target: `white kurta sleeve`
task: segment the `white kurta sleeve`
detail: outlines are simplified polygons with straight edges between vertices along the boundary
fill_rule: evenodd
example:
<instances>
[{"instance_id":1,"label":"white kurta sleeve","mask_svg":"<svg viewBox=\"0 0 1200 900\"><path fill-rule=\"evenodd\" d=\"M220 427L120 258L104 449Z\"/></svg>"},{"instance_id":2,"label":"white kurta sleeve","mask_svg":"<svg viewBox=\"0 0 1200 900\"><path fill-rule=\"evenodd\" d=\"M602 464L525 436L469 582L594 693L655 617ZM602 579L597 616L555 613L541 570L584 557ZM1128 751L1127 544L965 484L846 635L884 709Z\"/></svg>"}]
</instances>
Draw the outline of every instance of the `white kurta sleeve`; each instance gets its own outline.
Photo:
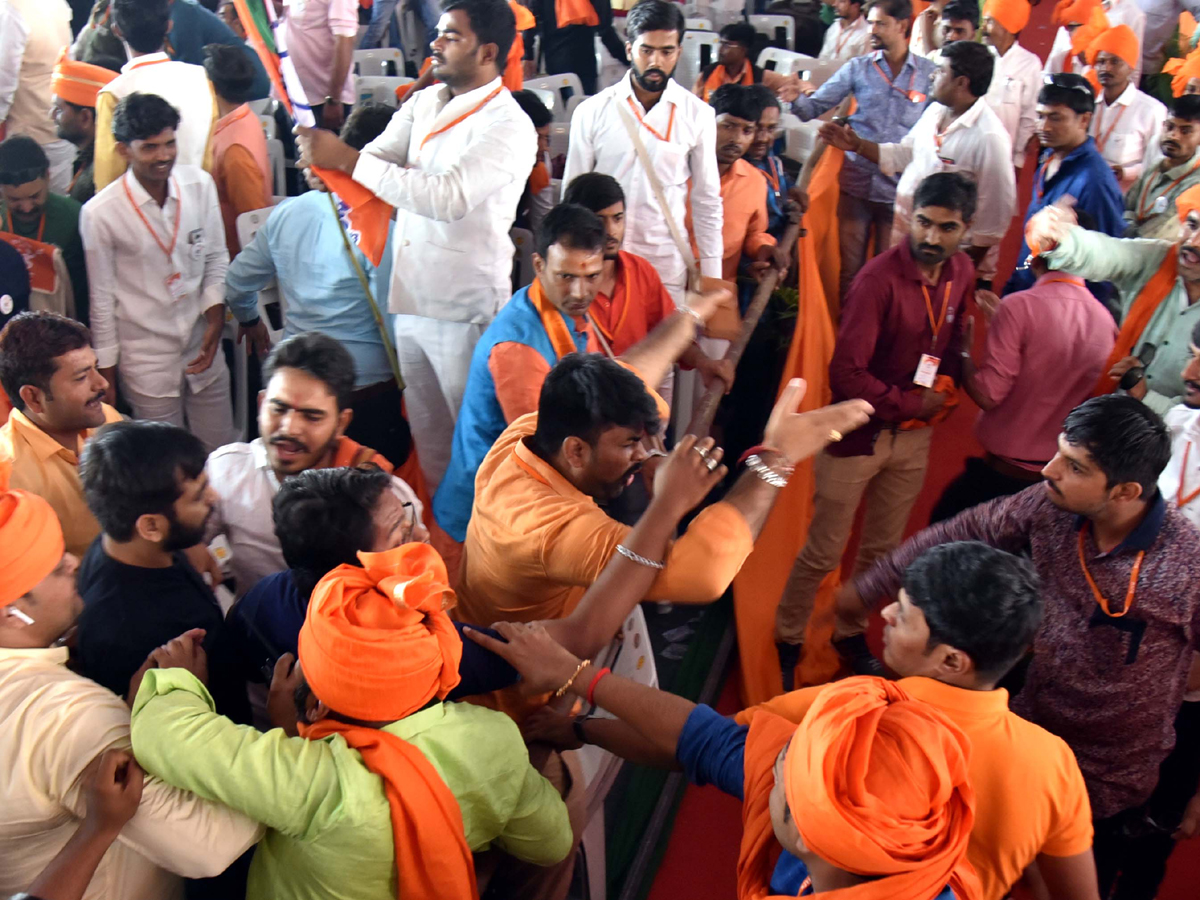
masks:
<instances>
[{"instance_id":1,"label":"white kurta sleeve","mask_svg":"<svg viewBox=\"0 0 1200 900\"><path fill-rule=\"evenodd\" d=\"M698 139L688 158L692 181L691 201L694 236L699 252L699 263L702 276L719 278L722 274L723 242L723 205L720 194L720 177L716 154L716 133L715 116L710 110L702 123Z\"/></svg>"},{"instance_id":2,"label":"white kurta sleeve","mask_svg":"<svg viewBox=\"0 0 1200 900\"><path fill-rule=\"evenodd\" d=\"M97 364L101 369L116 366L120 357L115 315L117 283L116 262L116 248L111 236L111 223L102 215L97 215L94 203L90 201L83 208L80 215L80 233L84 247L90 297L90 324L93 348L97 356Z\"/></svg>"}]
</instances>

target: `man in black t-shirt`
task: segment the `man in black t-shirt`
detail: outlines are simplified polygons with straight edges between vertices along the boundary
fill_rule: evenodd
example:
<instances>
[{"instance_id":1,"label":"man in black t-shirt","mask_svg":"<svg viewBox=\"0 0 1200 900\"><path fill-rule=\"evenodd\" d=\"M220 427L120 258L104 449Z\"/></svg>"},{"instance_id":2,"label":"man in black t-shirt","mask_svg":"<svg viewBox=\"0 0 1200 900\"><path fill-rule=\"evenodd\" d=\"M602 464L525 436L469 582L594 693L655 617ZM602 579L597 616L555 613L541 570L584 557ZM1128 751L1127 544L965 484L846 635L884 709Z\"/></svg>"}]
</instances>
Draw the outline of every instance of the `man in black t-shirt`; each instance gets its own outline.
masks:
<instances>
[{"instance_id":1,"label":"man in black t-shirt","mask_svg":"<svg viewBox=\"0 0 1200 900\"><path fill-rule=\"evenodd\" d=\"M238 721L248 722L249 709L243 685L228 661L222 611L211 589L181 551L201 542L216 499L205 473L207 454L199 439L183 429L161 422L132 421L115 423L97 432L85 447L79 466L85 497L102 530L85 555L78 575L85 608L78 622L76 649L78 671L120 695L126 695L130 679L152 651L190 629L203 629L209 668L209 687L219 712Z\"/></svg>"}]
</instances>

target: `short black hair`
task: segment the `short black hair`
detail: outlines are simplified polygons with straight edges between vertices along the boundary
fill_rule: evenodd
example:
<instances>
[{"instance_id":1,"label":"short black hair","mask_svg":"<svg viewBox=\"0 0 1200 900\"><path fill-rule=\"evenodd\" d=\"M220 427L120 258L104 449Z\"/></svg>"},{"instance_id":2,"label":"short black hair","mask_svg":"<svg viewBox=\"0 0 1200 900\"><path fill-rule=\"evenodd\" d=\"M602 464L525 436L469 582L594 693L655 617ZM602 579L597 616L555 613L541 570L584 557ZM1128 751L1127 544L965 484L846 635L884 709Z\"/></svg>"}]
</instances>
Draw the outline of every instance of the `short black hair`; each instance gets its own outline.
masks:
<instances>
[{"instance_id":1,"label":"short black hair","mask_svg":"<svg viewBox=\"0 0 1200 900\"><path fill-rule=\"evenodd\" d=\"M563 196L563 202L581 205L596 213L619 203L624 204L626 200L624 192L619 182L613 176L599 172L587 172L577 176L569 183Z\"/></svg>"},{"instance_id":2,"label":"short black hair","mask_svg":"<svg viewBox=\"0 0 1200 900\"><path fill-rule=\"evenodd\" d=\"M542 128L551 124L553 120L553 112L547 108L541 98L532 91L522 89L511 93L513 98L532 122L535 128Z\"/></svg>"},{"instance_id":3,"label":"short black hair","mask_svg":"<svg viewBox=\"0 0 1200 900\"><path fill-rule=\"evenodd\" d=\"M111 6L113 21L125 41L133 50L144 54L157 52L162 49L169 30L171 6L169 0L112 0Z\"/></svg>"},{"instance_id":4,"label":"short black hair","mask_svg":"<svg viewBox=\"0 0 1200 900\"><path fill-rule=\"evenodd\" d=\"M600 354L571 353L562 358L547 375L539 395L539 413L536 429L530 440L531 446L543 459L549 459L557 452L566 438L575 436L594 446L602 433L611 427L624 427L633 430L657 431L659 424L658 406L640 378L628 369Z\"/></svg>"},{"instance_id":5,"label":"short black hair","mask_svg":"<svg viewBox=\"0 0 1200 900\"><path fill-rule=\"evenodd\" d=\"M726 25L719 31L719 39L740 44L749 51L753 49L758 34L755 28L747 22L735 22Z\"/></svg>"},{"instance_id":6,"label":"short black hair","mask_svg":"<svg viewBox=\"0 0 1200 900\"><path fill-rule=\"evenodd\" d=\"M639 0L629 11L626 17L626 40L632 43L643 34L653 31L675 31L681 43L686 25L681 5L667 0Z\"/></svg>"},{"instance_id":7,"label":"short black hair","mask_svg":"<svg viewBox=\"0 0 1200 900\"><path fill-rule=\"evenodd\" d=\"M738 84L725 84L713 91L709 99L709 104L717 116L725 114L756 124L762 113L761 104L750 87Z\"/></svg>"},{"instance_id":8,"label":"short black hair","mask_svg":"<svg viewBox=\"0 0 1200 900\"><path fill-rule=\"evenodd\" d=\"M26 405L20 394L21 386L32 385L51 397L50 382L58 367L57 359L65 354L91 345L91 336L88 327L67 317L47 311L27 311L15 315L0 331L0 384L15 409L23 412Z\"/></svg>"},{"instance_id":9,"label":"short black hair","mask_svg":"<svg viewBox=\"0 0 1200 900\"><path fill-rule=\"evenodd\" d=\"M343 124L339 136L343 142L360 151L369 143L381 135L396 112L395 108L376 101L363 101L355 105Z\"/></svg>"},{"instance_id":10,"label":"short black hair","mask_svg":"<svg viewBox=\"0 0 1200 900\"><path fill-rule=\"evenodd\" d=\"M557 205L547 213L538 229L536 251L545 260L551 245L558 244L568 249L602 251L606 243L606 231L602 220L590 209L579 204L563 202Z\"/></svg>"},{"instance_id":11,"label":"short black hair","mask_svg":"<svg viewBox=\"0 0 1200 900\"><path fill-rule=\"evenodd\" d=\"M174 520L172 506L181 495L181 480L196 480L204 470L208 455L201 440L185 429L163 422L138 420L112 423L101 428L86 442L79 462L79 475L87 505L106 535L117 541L127 542L135 536L137 519L143 515L165 515Z\"/></svg>"},{"instance_id":12,"label":"short black hair","mask_svg":"<svg viewBox=\"0 0 1200 900\"><path fill-rule=\"evenodd\" d=\"M516 24L515 17L506 0L444 0L441 8L443 12L461 10L465 12L470 22L471 29L480 45L491 43L497 46L496 67L500 73L505 69L507 56L516 36Z\"/></svg>"},{"instance_id":13,"label":"short black hair","mask_svg":"<svg viewBox=\"0 0 1200 900\"><path fill-rule=\"evenodd\" d=\"M1170 117L1193 121L1200 121L1200 95L1188 94L1173 99L1169 105Z\"/></svg>"},{"instance_id":14,"label":"short black hair","mask_svg":"<svg viewBox=\"0 0 1200 900\"><path fill-rule=\"evenodd\" d=\"M1059 73L1043 77L1043 85L1038 94L1037 103L1052 106L1060 105L1067 107L1078 115L1095 112L1095 94L1092 86L1085 77L1074 73Z\"/></svg>"},{"instance_id":15,"label":"short black hair","mask_svg":"<svg viewBox=\"0 0 1200 900\"><path fill-rule=\"evenodd\" d=\"M943 46L941 51L943 59L947 61L954 77L966 77L968 81L968 89L974 97L979 98L986 95L993 79L994 59L992 51L984 44L966 40L951 42Z\"/></svg>"},{"instance_id":16,"label":"short black hair","mask_svg":"<svg viewBox=\"0 0 1200 900\"><path fill-rule=\"evenodd\" d=\"M911 0L873 0L868 5L868 14L870 9L879 8L882 13L894 19L908 23L912 20L913 12Z\"/></svg>"},{"instance_id":17,"label":"short black hair","mask_svg":"<svg viewBox=\"0 0 1200 900\"><path fill-rule=\"evenodd\" d=\"M126 62L126 61L114 56L101 52L97 52L90 46L84 53L80 60L82 62L101 67L120 74Z\"/></svg>"},{"instance_id":18,"label":"short black hair","mask_svg":"<svg viewBox=\"0 0 1200 900\"><path fill-rule=\"evenodd\" d=\"M760 107L759 119L768 108L773 108L782 110L782 105L774 91L762 84L755 84L746 87Z\"/></svg>"},{"instance_id":19,"label":"short black hair","mask_svg":"<svg viewBox=\"0 0 1200 900\"><path fill-rule=\"evenodd\" d=\"M965 224L973 219L977 202L977 188L973 181L960 173L952 172L940 172L929 175L918 185L913 198L913 211L925 207L937 207L959 211Z\"/></svg>"},{"instance_id":20,"label":"short black hair","mask_svg":"<svg viewBox=\"0 0 1200 900\"><path fill-rule=\"evenodd\" d=\"M970 656L980 677L993 683L1009 671L1028 651L1042 622L1043 604L1035 571L1029 561L975 540L938 545L924 552L911 563L903 576L903 587L913 605L923 612L930 631L927 650L944 643Z\"/></svg>"},{"instance_id":21,"label":"short black hair","mask_svg":"<svg viewBox=\"0 0 1200 900\"><path fill-rule=\"evenodd\" d=\"M373 511L383 493L391 487L392 477L373 463L351 468L322 468L303 471L283 481L272 502L275 535L280 543L284 559L302 596L308 597L318 581L340 564L358 565L357 552L370 549L374 538Z\"/></svg>"},{"instance_id":22,"label":"short black hair","mask_svg":"<svg viewBox=\"0 0 1200 900\"><path fill-rule=\"evenodd\" d=\"M266 361L263 371L263 383L265 387L280 369L287 368L297 369L324 383L336 400L339 411L349 408L356 378L356 370L353 358L349 352L339 341L323 333L314 331L295 335L282 341L273 348Z\"/></svg>"},{"instance_id":23,"label":"short black hair","mask_svg":"<svg viewBox=\"0 0 1200 900\"><path fill-rule=\"evenodd\" d=\"M135 92L118 101L113 114L112 129L114 138L118 143L129 144L136 140L147 140L158 135L167 129L178 129L180 121L180 113L163 98L155 94Z\"/></svg>"},{"instance_id":24,"label":"short black hair","mask_svg":"<svg viewBox=\"0 0 1200 900\"><path fill-rule=\"evenodd\" d=\"M1108 489L1124 483L1138 483L1146 500L1154 495L1158 479L1171 457L1171 437L1169 429L1156 412L1132 396L1121 394L1107 394L1089 399L1070 412L1064 421L1063 436L1069 445L1084 448L1105 475Z\"/></svg>"},{"instance_id":25,"label":"short black hair","mask_svg":"<svg viewBox=\"0 0 1200 900\"><path fill-rule=\"evenodd\" d=\"M204 46L205 59L204 69L217 95L230 102L243 103L252 98L256 73L249 60L243 47L225 44L214 44Z\"/></svg>"},{"instance_id":26,"label":"short black hair","mask_svg":"<svg viewBox=\"0 0 1200 900\"><path fill-rule=\"evenodd\" d=\"M967 21L978 27L980 16L978 4L971 0L950 0L943 9L940 18L949 21Z\"/></svg>"},{"instance_id":27,"label":"short black hair","mask_svg":"<svg viewBox=\"0 0 1200 900\"><path fill-rule=\"evenodd\" d=\"M36 140L24 134L15 134L0 142L0 184L14 186L22 185L48 176L50 167L48 157Z\"/></svg>"}]
</instances>

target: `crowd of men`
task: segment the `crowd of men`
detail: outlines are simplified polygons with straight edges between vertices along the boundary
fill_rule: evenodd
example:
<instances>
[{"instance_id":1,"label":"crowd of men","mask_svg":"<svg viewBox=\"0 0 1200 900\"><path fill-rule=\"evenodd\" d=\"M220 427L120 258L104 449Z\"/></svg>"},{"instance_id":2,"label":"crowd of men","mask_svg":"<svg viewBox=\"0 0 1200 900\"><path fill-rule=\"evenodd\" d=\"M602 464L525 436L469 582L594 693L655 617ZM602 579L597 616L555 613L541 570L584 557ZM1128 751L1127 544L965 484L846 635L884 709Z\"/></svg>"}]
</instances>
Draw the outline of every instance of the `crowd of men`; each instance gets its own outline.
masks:
<instances>
[{"instance_id":1,"label":"crowd of men","mask_svg":"<svg viewBox=\"0 0 1200 900\"><path fill-rule=\"evenodd\" d=\"M819 56L801 73L758 64L763 37L742 20L720 29L714 59L681 84L685 10L672 0L638 0L617 25L607 0L420 0L423 49L393 104L358 97L353 52L397 41L397 0L222 0L1 0L0 23L0 757L0 894L41 900L567 898L589 816L583 745L713 785L743 802L738 898L835 893L846 900L1003 900L1016 888L1039 900L1154 900L1177 842L1200 833L1200 448L1200 210L1200 57L1188 4L1127 0L1060 0L1047 60L1020 43L1032 13L1027 0L833 0ZM729 592L792 478L812 480L811 521L781 595L756 598L774 612L778 695L730 717L594 664L642 601L706 606ZM718 437L685 433L704 392L776 395L776 383L738 384L736 361L771 290L821 281L835 317L827 397L807 398L801 378ZM977 455L938 497L928 527L903 540L943 421L967 397L977 408ZM857 555L832 604L842 680L797 685L811 619L858 528ZM565 153L550 153L556 112L522 82L541 71L579 76ZM820 179L837 197L825 259L796 249ZM812 158L785 159L783 132L811 122ZM514 253L514 225L532 231L531 272ZM1000 272L1000 247L1018 229L1017 267ZM628 72L602 87L602 53Z\"/></svg>"}]
</instances>

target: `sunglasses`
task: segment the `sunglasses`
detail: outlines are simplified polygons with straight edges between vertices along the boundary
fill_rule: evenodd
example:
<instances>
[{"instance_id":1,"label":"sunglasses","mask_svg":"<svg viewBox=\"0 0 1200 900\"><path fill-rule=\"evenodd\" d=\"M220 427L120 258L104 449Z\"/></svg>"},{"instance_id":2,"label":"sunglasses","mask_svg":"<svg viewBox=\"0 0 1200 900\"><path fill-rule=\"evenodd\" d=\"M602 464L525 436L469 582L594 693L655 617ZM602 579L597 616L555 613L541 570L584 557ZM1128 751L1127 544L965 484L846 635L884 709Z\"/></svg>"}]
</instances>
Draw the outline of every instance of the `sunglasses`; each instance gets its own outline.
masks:
<instances>
[{"instance_id":1,"label":"sunglasses","mask_svg":"<svg viewBox=\"0 0 1200 900\"><path fill-rule=\"evenodd\" d=\"M1090 97L1094 96L1092 89L1085 81L1081 82L1076 80L1080 76L1075 76L1069 73L1044 74L1043 79L1044 85L1080 91L1086 94Z\"/></svg>"}]
</instances>

